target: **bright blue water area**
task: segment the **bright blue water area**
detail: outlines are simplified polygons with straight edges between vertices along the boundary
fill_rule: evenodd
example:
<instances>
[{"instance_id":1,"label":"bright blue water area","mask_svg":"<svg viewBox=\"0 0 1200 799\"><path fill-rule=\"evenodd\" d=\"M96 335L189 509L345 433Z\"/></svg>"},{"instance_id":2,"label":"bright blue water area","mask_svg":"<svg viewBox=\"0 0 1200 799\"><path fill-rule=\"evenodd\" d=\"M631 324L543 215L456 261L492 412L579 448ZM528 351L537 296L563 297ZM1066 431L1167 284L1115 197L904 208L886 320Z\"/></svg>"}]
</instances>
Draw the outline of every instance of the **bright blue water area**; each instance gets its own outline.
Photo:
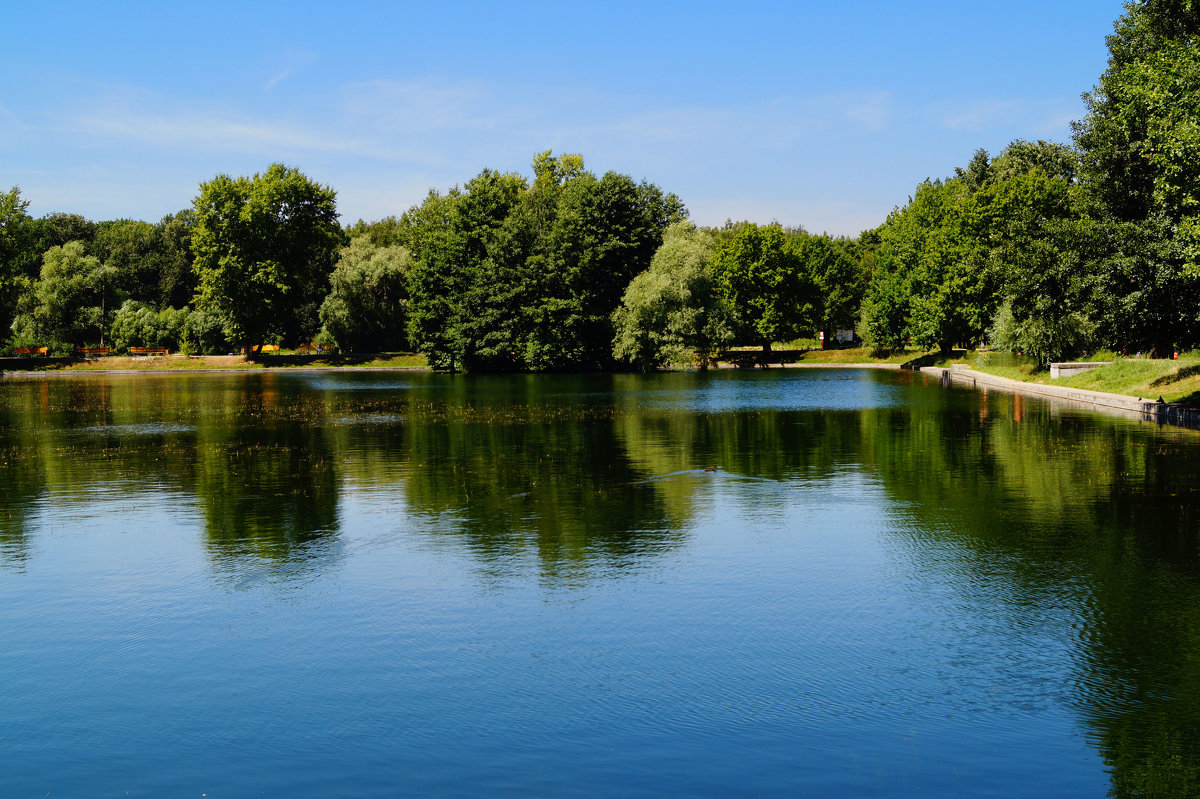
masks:
<instances>
[{"instance_id":1,"label":"bright blue water area","mask_svg":"<svg viewBox=\"0 0 1200 799\"><path fill-rule=\"evenodd\" d=\"M1191 787L1199 629L1179 620L1200 617L1194 522L1200 463L1197 434L1057 409L1031 400L930 386L920 376L835 370L641 376L386 377L348 373L0 381L0 748L0 796L262 796L435 795L1094 796Z\"/></svg>"}]
</instances>

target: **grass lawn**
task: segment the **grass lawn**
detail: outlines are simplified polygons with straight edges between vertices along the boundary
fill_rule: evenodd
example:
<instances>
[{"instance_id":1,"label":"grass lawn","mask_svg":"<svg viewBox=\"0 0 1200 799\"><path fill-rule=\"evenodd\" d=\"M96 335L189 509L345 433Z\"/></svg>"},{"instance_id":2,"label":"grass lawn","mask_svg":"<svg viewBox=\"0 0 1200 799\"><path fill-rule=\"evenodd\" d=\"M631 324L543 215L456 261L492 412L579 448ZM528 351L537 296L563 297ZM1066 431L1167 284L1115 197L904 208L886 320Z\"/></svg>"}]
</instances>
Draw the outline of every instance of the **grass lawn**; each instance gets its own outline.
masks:
<instances>
[{"instance_id":1,"label":"grass lawn","mask_svg":"<svg viewBox=\"0 0 1200 799\"><path fill-rule=\"evenodd\" d=\"M766 362L770 364L790 363L819 364L869 363L892 364L901 364L928 354L911 351L878 353L868 348L842 348L820 349L818 341L810 339L773 345L772 351L766 355ZM755 360L763 354L762 347L738 347L727 351L720 360L724 362L733 362L738 359Z\"/></svg>"},{"instance_id":2,"label":"grass lawn","mask_svg":"<svg viewBox=\"0 0 1200 799\"><path fill-rule=\"evenodd\" d=\"M1005 353L982 352L974 354L967 362L975 369L999 376L1020 380L1145 398L1155 400L1161 396L1165 401L1200 406L1200 352L1185 352L1176 360L1120 357L1111 353L1098 353L1081 360L1114 362L1090 371L1051 381L1048 371L1038 371L1032 363Z\"/></svg>"},{"instance_id":3,"label":"grass lawn","mask_svg":"<svg viewBox=\"0 0 1200 799\"><path fill-rule=\"evenodd\" d=\"M811 363L815 364L824 363L834 364L843 363L882 363L897 364L907 362L922 354L909 351L903 352L873 354L870 348L818 349L802 351L794 361L800 363Z\"/></svg>"},{"instance_id":4,"label":"grass lawn","mask_svg":"<svg viewBox=\"0 0 1200 799\"><path fill-rule=\"evenodd\" d=\"M401 368L424 368L428 366L424 356L404 353L385 353L381 354L341 355L334 354L317 356L265 355L252 363L240 355L188 356L178 355L143 357L105 356L63 364L59 363L39 365L38 359L32 358L20 365L22 369L41 371L95 371L116 370L161 371L224 369L258 370L262 369L368 367Z\"/></svg>"}]
</instances>

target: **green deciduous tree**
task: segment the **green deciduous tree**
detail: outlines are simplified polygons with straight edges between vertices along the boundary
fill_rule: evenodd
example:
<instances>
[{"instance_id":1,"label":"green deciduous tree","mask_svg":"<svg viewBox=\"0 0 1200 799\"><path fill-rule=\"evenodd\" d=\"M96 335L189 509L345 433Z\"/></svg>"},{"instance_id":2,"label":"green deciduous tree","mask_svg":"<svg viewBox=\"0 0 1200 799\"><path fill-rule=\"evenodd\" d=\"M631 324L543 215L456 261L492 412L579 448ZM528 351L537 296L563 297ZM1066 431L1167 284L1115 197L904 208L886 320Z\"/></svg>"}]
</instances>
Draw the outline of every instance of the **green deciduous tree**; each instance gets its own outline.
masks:
<instances>
[{"instance_id":1,"label":"green deciduous tree","mask_svg":"<svg viewBox=\"0 0 1200 799\"><path fill-rule=\"evenodd\" d=\"M482 357L494 362L516 357L508 353L516 334L511 328L521 306L520 288L511 278L499 279L497 257L491 254L499 248L502 227L527 185L522 177L485 169L460 191L457 187L444 195L432 189L423 203L407 211L400 219L400 239L414 255L409 280L409 335L411 344L424 354L435 369L455 370L475 367ZM506 251L514 248L507 241Z\"/></svg>"},{"instance_id":2,"label":"green deciduous tree","mask_svg":"<svg viewBox=\"0 0 1200 799\"><path fill-rule=\"evenodd\" d=\"M717 278L724 297L741 319L742 334L770 352L772 342L794 339L800 333L806 320L812 320L817 299L815 287L806 272L796 247L778 223L762 227L751 223L743 223L720 242L714 255Z\"/></svg>"},{"instance_id":3,"label":"green deciduous tree","mask_svg":"<svg viewBox=\"0 0 1200 799\"><path fill-rule=\"evenodd\" d=\"M699 230L689 222L678 222L667 228L661 245L651 260L650 267L632 280L624 293L621 304L613 314L614 331L613 356L642 370L651 370L667 364L687 364L698 360L701 365L733 339L733 315L716 284L717 273L713 264L714 238L711 232Z\"/></svg>"},{"instance_id":4,"label":"green deciduous tree","mask_svg":"<svg viewBox=\"0 0 1200 799\"><path fill-rule=\"evenodd\" d=\"M796 236L795 250L814 292L810 315L804 322L805 327L822 333L822 347L828 347L837 329L853 329L862 303L865 287L865 280L852 242L844 239L834 239L826 235L818 236L801 233Z\"/></svg>"},{"instance_id":5,"label":"green deciduous tree","mask_svg":"<svg viewBox=\"0 0 1200 799\"><path fill-rule=\"evenodd\" d=\"M163 217L156 226L159 239L157 261L158 266L156 304L160 307L183 307L191 303L197 288L197 277L193 268L193 254L191 246L191 239L196 217L193 209L188 208Z\"/></svg>"},{"instance_id":6,"label":"green deciduous tree","mask_svg":"<svg viewBox=\"0 0 1200 799\"><path fill-rule=\"evenodd\" d=\"M572 368L601 369L612 364L613 313L630 281L649 266L667 226L685 215L680 201L647 182L636 183L631 177L610 171L600 178L580 169L565 177L554 199L552 220L531 244L525 270L526 279L540 288L531 306L524 349L525 368L537 370ZM536 179L530 197L535 199L540 187Z\"/></svg>"},{"instance_id":7,"label":"green deciduous tree","mask_svg":"<svg viewBox=\"0 0 1200 799\"><path fill-rule=\"evenodd\" d=\"M358 235L342 250L338 263L331 276L331 291L319 310L323 328L344 352L377 352L407 349L406 335L408 282L412 259L407 249L399 246L380 246L373 243L368 235Z\"/></svg>"},{"instance_id":8,"label":"green deciduous tree","mask_svg":"<svg viewBox=\"0 0 1200 799\"><path fill-rule=\"evenodd\" d=\"M18 314L12 325L14 335L19 344L52 345L62 348L72 344L96 343L103 340L103 316L102 305L105 288L111 277L98 258L87 254L84 243L76 241L51 248L45 253L39 279L28 286L18 300Z\"/></svg>"},{"instance_id":9,"label":"green deciduous tree","mask_svg":"<svg viewBox=\"0 0 1200 799\"><path fill-rule=\"evenodd\" d=\"M612 364L612 314L630 280L648 266L667 225L685 214L679 200L650 184L611 172L598 179L584 169L580 155L536 155L532 185L519 176L486 170L460 189L444 194L435 192L401 218L397 236L412 251L414 260L410 285L410 333L413 342L436 368L484 371L523 370L594 369Z\"/></svg>"},{"instance_id":10,"label":"green deciduous tree","mask_svg":"<svg viewBox=\"0 0 1200 799\"><path fill-rule=\"evenodd\" d=\"M1200 103L1200 7L1192 0L1156 0L1127 4L1108 41L1110 60L1096 87L1085 97L1089 113L1075 125L1076 142L1081 151L1080 189L1086 212L1117 232L1106 237L1114 246L1103 262L1110 288L1127 293L1114 297L1114 307L1150 309L1156 324L1152 330L1145 323L1127 333L1131 345L1167 355L1175 344L1196 344L1200 311Z\"/></svg>"},{"instance_id":11,"label":"green deciduous tree","mask_svg":"<svg viewBox=\"0 0 1200 799\"><path fill-rule=\"evenodd\" d=\"M194 203L196 221L191 240L198 280L196 306L220 319L226 338L247 348L269 337L297 340L317 333L319 305L328 292L328 281L344 236L338 223L333 189L314 183L296 169L274 163L263 173L234 179L224 174L202 184Z\"/></svg>"},{"instance_id":12,"label":"green deciduous tree","mask_svg":"<svg viewBox=\"0 0 1200 799\"><path fill-rule=\"evenodd\" d=\"M1094 270L1090 262L1080 260L1078 236L1071 230L1077 217L1070 196L1071 179L1075 172L1075 154L1068 148L1052 143L1015 141L993 161L980 149L967 167L946 181L924 181L904 208L895 210L881 230L870 285L863 303L860 334L875 347L894 348L910 341L919 348L946 350L956 344L975 344L987 336L1002 302L1009 300L1005 318L1016 321L1002 330L1061 330L1068 320L1091 319L1089 301L1096 281L1087 278ZM1070 327L1081 333L1096 329L1091 322ZM1046 343L1046 351L1071 349ZM1075 335L1070 346L1082 346L1082 339ZM1060 249L1069 245L1074 255Z\"/></svg>"},{"instance_id":13,"label":"green deciduous tree","mask_svg":"<svg viewBox=\"0 0 1200 799\"><path fill-rule=\"evenodd\" d=\"M184 336L185 323L188 312L182 309L164 309L160 312L144 302L126 300L114 315L110 329L112 344L116 349L126 349L131 346L163 347L178 351L180 341Z\"/></svg>"},{"instance_id":14,"label":"green deciduous tree","mask_svg":"<svg viewBox=\"0 0 1200 799\"><path fill-rule=\"evenodd\" d=\"M0 329L9 330L15 316L17 299L27 280L35 278L42 251L35 251L37 246L34 222L27 213L28 201L22 199L18 188L14 187L0 194L0 325Z\"/></svg>"}]
</instances>

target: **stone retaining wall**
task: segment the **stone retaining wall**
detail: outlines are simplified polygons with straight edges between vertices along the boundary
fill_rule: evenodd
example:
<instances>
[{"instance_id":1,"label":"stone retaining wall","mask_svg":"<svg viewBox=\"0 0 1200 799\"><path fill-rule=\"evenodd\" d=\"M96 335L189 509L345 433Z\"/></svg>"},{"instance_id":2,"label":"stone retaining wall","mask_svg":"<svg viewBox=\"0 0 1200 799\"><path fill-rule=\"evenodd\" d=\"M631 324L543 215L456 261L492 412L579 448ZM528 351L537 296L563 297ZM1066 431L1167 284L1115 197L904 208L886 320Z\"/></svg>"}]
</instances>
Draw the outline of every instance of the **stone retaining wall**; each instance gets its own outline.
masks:
<instances>
[{"instance_id":1,"label":"stone retaining wall","mask_svg":"<svg viewBox=\"0 0 1200 799\"><path fill-rule=\"evenodd\" d=\"M1010 392L1042 397L1079 408L1093 409L1138 420L1200 429L1200 409L1172 403L1160 403L1155 400L1068 387L1025 382L980 372L956 365L949 369L942 367L922 367L921 372L939 376L944 384L957 383L977 388L986 387Z\"/></svg>"}]
</instances>

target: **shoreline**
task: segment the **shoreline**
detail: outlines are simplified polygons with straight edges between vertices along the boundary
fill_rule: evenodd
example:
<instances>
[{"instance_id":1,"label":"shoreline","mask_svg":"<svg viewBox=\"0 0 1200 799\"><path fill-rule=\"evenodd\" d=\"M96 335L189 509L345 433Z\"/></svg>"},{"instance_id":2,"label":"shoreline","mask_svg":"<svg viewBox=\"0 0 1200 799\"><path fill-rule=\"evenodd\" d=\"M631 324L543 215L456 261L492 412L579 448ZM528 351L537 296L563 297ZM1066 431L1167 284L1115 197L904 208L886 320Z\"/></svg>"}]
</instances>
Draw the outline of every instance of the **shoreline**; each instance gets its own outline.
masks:
<instances>
[{"instance_id":1,"label":"shoreline","mask_svg":"<svg viewBox=\"0 0 1200 799\"><path fill-rule=\"evenodd\" d=\"M61 378L95 376L163 376L182 375L286 373L340 371L364 372L377 371L431 371L427 366L264 366L260 367L163 368L133 369L71 369L49 370L12 370L0 371L0 379L51 377Z\"/></svg>"},{"instance_id":2,"label":"shoreline","mask_svg":"<svg viewBox=\"0 0 1200 799\"><path fill-rule=\"evenodd\" d=\"M1149 399L1084 389L1021 381L974 370L960 364L949 367L921 367L915 371L939 377L945 385L957 383L978 390L993 389L1051 400L1056 404L1079 409L1093 410L1133 420L1200 430L1200 408L1173 403L1162 403Z\"/></svg>"},{"instance_id":3,"label":"shoreline","mask_svg":"<svg viewBox=\"0 0 1200 799\"><path fill-rule=\"evenodd\" d=\"M385 371L413 371L434 372L427 366L356 366L352 365L300 366L271 366L261 365L238 367L179 368L113 369L69 369L21 370L0 370L0 379L51 377L114 376L146 375L151 376L222 374L241 374L349 371L356 372ZM867 369L897 371L902 369L902 364L859 362L855 363L790 363L768 366L767 369ZM710 368L714 370L735 370L745 368L731 363L723 362Z\"/></svg>"},{"instance_id":4,"label":"shoreline","mask_svg":"<svg viewBox=\"0 0 1200 799\"><path fill-rule=\"evenodd\" d=\"M1160 403L1148 399L1084 389L1021 381L974 370L960 364L948 367L933 366L917 367L908 370L940 378L944 385L957 384L980 390L992 389L1042 398L1077 409L1093 410L1133 420L1200 430L1200 408L1172 403ZM433 372L428 366L356 366L352 365L296 366L294 365L195 368L12 370L0 371L0 380L14 379L132 376L210 375L285 373L362 372ZM899 363L793 363L759 367L769 369L854 369L900 371L905 368ZM723 362L711 368L724 371L745 368L729 362Z\"/></svg>"}]
</instances>

